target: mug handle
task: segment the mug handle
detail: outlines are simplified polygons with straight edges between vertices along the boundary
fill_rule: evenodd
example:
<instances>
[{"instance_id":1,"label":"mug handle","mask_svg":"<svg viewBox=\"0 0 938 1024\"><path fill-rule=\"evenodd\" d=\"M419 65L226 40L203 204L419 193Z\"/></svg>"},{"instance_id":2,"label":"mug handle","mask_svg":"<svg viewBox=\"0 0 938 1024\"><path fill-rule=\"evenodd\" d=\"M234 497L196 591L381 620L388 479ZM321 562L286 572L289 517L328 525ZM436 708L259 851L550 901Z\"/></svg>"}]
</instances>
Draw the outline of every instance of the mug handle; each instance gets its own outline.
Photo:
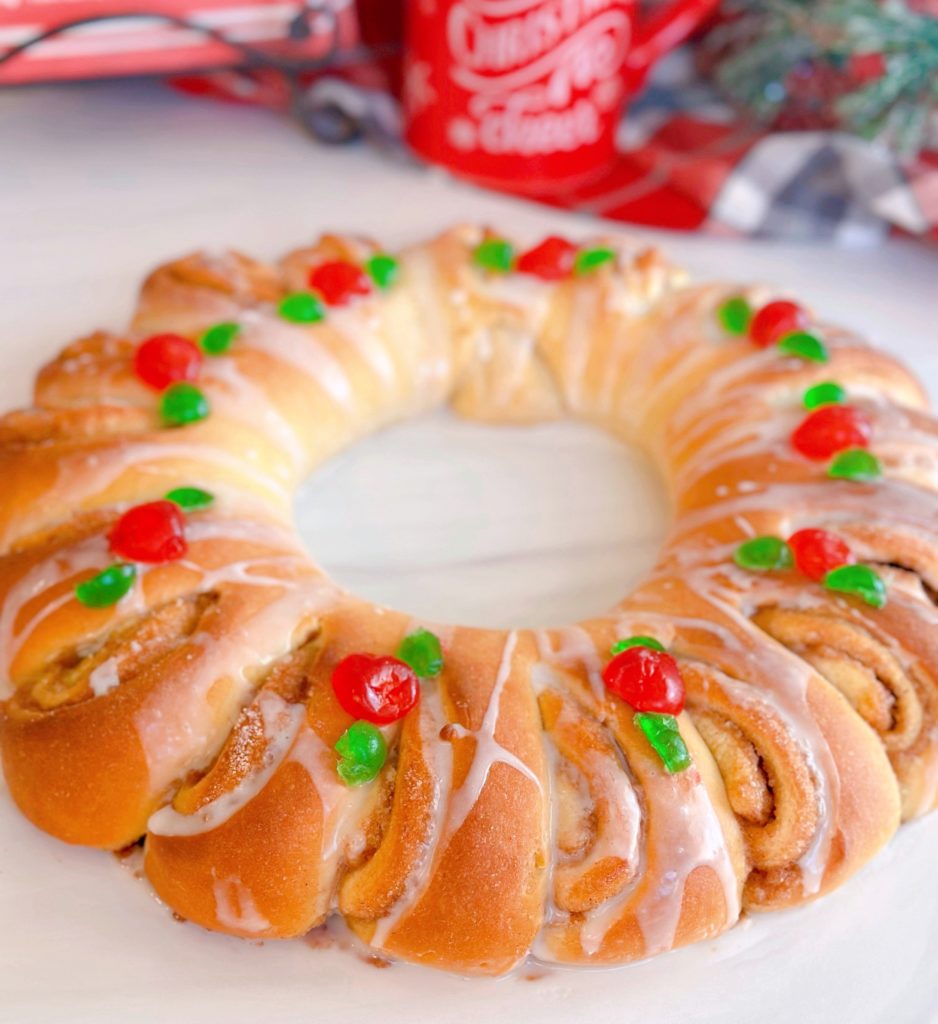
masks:
<instances>
[{"instance_id":1,"label":"mug handle","mask_svg":"<svg viewBox=\"0 0 938 1024\"><path fill-rule=\"evenodd\" d=\"M719 0L677 0L651 15L644 23L637 26L633 44L626 58L624 70L627 87L630 93L640 89L654 64L663 56L686 39L718 5Z\"/></svg>"}]
</instances>

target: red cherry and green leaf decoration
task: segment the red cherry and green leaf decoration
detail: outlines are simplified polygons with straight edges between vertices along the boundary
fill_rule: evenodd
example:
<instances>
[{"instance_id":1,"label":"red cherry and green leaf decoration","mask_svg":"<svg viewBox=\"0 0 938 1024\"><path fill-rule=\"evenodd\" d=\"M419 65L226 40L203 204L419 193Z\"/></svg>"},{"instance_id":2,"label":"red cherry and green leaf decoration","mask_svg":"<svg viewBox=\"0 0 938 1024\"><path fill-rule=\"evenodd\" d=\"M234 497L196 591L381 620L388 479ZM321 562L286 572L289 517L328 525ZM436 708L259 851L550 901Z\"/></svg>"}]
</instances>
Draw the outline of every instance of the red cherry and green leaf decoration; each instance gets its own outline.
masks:
<instances>
[{"instance_id":1,"label":"red cherry and green leaf decoration","mask_svg":"<svg viewBox=\"0 0 938 1024\"><path fill-rule=\"evenodd\" d=\"M834 533L822 529L806 528L796 532L789 537L788 544L792 552L795 565L802 574L815 581L822 581L829 572L844 565L852 564L855 559L847 543Z\"/></svg>"},{"instance_id":2,"label":"red cherry and green leaf decoration","mask_svg":"<svg viewBox=\"0 0 938 1024\"><path fill-rule=\"evenodd\" d=\"M381 290L385 290L391 287L396 282L399 275L399 263L394 257L386 253L378 253L366 260L365 269L375 286Z\"/></svg>"},{"instance_id":3,"label":"red cherry and green leaf decoration","mask_svg":"<svg viewBox=\"0 0 938 1024\"><path fill-rule=\"evenodd\" d=\"M690 768L692 760L679 731L676 716L683 709L685 701L685 686L677 662L655 638L638 635L618 641L612 648L613 656L602 671L602 678L607 689L635 709L634 721L644 734L670 774Z\"/></svg>"},{"instance_id":4,"label":"red cherry and green leaf decoration","mask_svg":"<svg viewBox=\"0 0 938 1024\"><path fill-rule=\"evenodd\" d=\"M189 339L177 334L162 334L149 337L138 346L134 354L134 371L138 379L161 393L159 404L159 414L165 426L182 426L206 418L210 411L208 400L194 382L198 379L203 365L203 353L199 346Z\"/></svg>"},{"instance_id":5,"label":"red cherry and green leaf decoration","mask_svg":"<svg viewBox=\"0 0 938 1024\"><path fill-rule=\"evenodd\" d=\"M886 603L887 591L885 583L875 570L869 566L856 563L854 556L846 542L832 532L820 529L807 528L796 532L786 541L779 537L767 536L752 539L739 546L734 555L735 564L750 571L788 570L794 567L808 578L821 583L827 589L858 597L873 607L880 608Z\"/></svg>"},{"instance_id":6,"label":"red cherry and green leaf decoration","mask_svg":"<svg viewBox=\"0 0 938 1024\"><path fill-rule=\"evenodd\" d=\"M796 303L786 300L772 301L754 311L744 297L736 296L728 299L717 308L717 318L726 333L739 336L747 335L751 342L761 348L777 347L780 352L809 361L822 363L829 361L829 353L822 340L815 334L808 331L809 317L805 310Z\"/></svg>"},{"instance_id":7,"label":"red cherry and green leaf decoration","mask_svg":"<svg viewBox=\"0 0 938 1024\"><path fill-rule=\"evenodd\" d=\"M144 383L155 390L162 391L179 382L191 382L197 380L201 370L203 359L202 353L197 345L188 338L175 334L166 333L148 337L136 348L133 365L135 375Z\"/></svg>"},{"instance_id":8,"label":"red cherry and green leaf decoration","mask_svg":"<svg viewBox=\"0 0 938 1024\"><path fill-rule=\"evenodd\" d=\"M185 511L196 511L209 507L215 500L213 494L203 489L189 486L184 486L168 491L165 496L166 500L174 503Z\"/></svg>"},{"instance_id":9,"label":"red cherry and green leaf decoration","mask_svg":"<svg viewBox=\"0 0 938 1024\"><path fill-rule=\"evenodd\" d=\"M442 671L444 661L442 648L439 638L429 630L418 628L405 636L401 641L396 652L396 657L409 666L421 678L433 678Z\"/></svg>"},{"instance_id":10,"label":"red cherry and green leaf decoration","mask_svg":"<svg viewBox=\"0 0 938 1024\"><path fill-rule=\"evenodd\" d=\"M289 322L303 324L316 323L322 321L325 316L325 309L322 301L319 296L309 292L293 292L283 297L277 306L279 316Z\"/></svg>"},{"instance_id":11,"label":"red cherry and green leaf decoration","mask_svg":"<svg viewBox=\"0 0 938 1024\"><path fill-rule=\"evenodd\" d=\"M498 237L485 238L473 251L472 258L475 264L492 273L503 274L514 271L550 282L591 274L606 265L614 263L617 257L615 250L605 246L580 248L560 236L550 236L519 255L508 240Z\"/></svg>"},{"instance_id":12,"label":"red cherry and green leaf decoration","mask_svg":"<svg viewBox=\"0 0 938 1024\"><path fill-rule=\"evenodd\" d=\"M319 264L311 269L308 276L308 283L311 289L320 296L328 306L344 306L356 298L368 295L372 290L372 282L367 273L354 263L344 260L334 260Z\"/></svg>"},{"instance_id":13,"label":"red cherry and green leaf decoration","mask_svg":"<svg viewBox=\"0 0 938 1024\"><path fill-rule=\"evenodd\" d=\"M159 406L160 416L166 426L184 426L206 419L210 412L210 405L204 393L192 383L180 382L171 385L162 393Z\"/></svg>"},{"instance_id":14,"label":"red cherry and green leaf decoration","mask_svg":"<svg viewBox=\"0 0 938 1024\"><path fill-rule=\"evenodd\" d=\"M228 352L241 331L241 326L234 322L221 322L211 326L203 332L199 339L199 345L203 352L211 356L221 356Z\"/></svg>"},{"instance_id":15,"label":"red cherry and green leaf decoration","mask_svg":"<svg viewBox=\"0 0 938 1024\"><path fill-rule=\"evenodd\" d=\"M116 563L109 566L94 576L78 584L75 589L75 596L80 603L90 608L105 608L117 604L133 587L137 574L136 568L133 564Z\"/></svg>"},{"instance_id":16,"label":"red cherry and green leaf decoration","mask_svg":"<svg viewBox=\"0 0 938 1024\"><path fill-rule=\"evenodd\" d=\"M802 400L803 407L810 411L828 405L836 405L843 404L847 397L845 389L837 383L832 381L825 381L812 386L805 391Z\"/></svg>"},{"instance_id":17,"label":"red cherry and green leaf decoration","mask_svg":"<svg viewBox=\"0 0 938 1024\"><path fill-rule=\"evenodd\" d=\"M805 330L809 322L807 314L798 304L785 300L777 300L762 306L753 316L749 325L749 337L758 347L769 347L777 344L787 335Z\"/></svg>"},{"instance_id":18,"label":"red cherry and green leaf decoration","mask_svg":"<svg viewBox=\"0 0 938 1024\"><path fill-rule=\"evenodd\" d=\"M482 241L473 251L473 260L478 266L492 273L509 273L515 268L515 248L508 240L492 237Z\"/></svg>"},{"instance_id":19,"label":"red cherry and green leaf decoration","mask_svg":"<svg viewBox=\"0 0 938 1024\"><path fill-rule=\"evenodd\" d=\"M677 714L683 709L685 697L684 683L677 662L668 652L637 644L619 652L609 661L603 670L602 677L607 689L637 710L660 713Z\"/></svg>"},{"instance_id":20,"label":"red cherry and green leaf decoration","mask_svg":"<svg viewBox=\"0 0 938 1024\"><path fill-rule=\"evenodd\" d=\"M339 757L336 768L338 775L347 786L354 787L369 783L379 774L387 759L387 746L383 735L375 725L367 721L357 721L344 732L335 745L335 750Z\"/></svg>"},{"instance_id":21,"label":"red cherry and green leaf decoration","mask_svg":"<svg viewBox=\"0 0 938 1024\"><path fill-rule=\"evenodd\" d=\"M876 571L869 566L860 564L851 564L836 568L826 574L823 581L823 586L829 590L857 597L874 608L882 608L887 602L887 588L885 583Z\"/></svg>"},{"instance_id":22,"label":"red cherry and green leaf decoration","mask_svg":"<svg viewBox=\"0 0 938 1024\"><path fill-rule=\"evenodd\" d=\"M518 257L516 270L521 273L537 277L546 281L555 281L570 277L574 270L577 248L570 242L558 236L550 236Z\"/></svg>"},{"instance_id":23,"label":"red cherry and green leaf decoration","mask_svg":"<svg viewBox=\"0 0 938 1024\"><path fill-rule=\"evenodd\" d=\"M188 549L185 533L185 519L181 508L172 501L164 499L135 506L124 513L111 530L108 536L111 551L117 556L132 562L159 563L176 560L184 556Z\"/></svg>"},{"instance_id":24,"label":"red cherry and green leaf decoration","mask_svg":"<svg viewBox=\"0 0 938 1024\"><path fill-rule=\"evenodd\" d=\"M730 335L743 336L747 334L753 317L753 312L750 302L743 296L734 296L723 302L717 309L717 317L723 329Z\"/></svg>"},{"instance_id":25,"label":"red cherry and green leaf decoration","mask_svg":"<svg viewBox=\"0 0 938 1024\"><path fill-rule=\"evenodd\" d=\"M680 733L676 717L670 714L661 714L637 712L632 720L641 730L661 760L667 772L673 774L682 772L691 767L694 762Z\"/></svg>"},{"instance_id":26,"label":"red cherry and green leaf decoration","mask_svg":"<svg viewBox=\"0 0 938 1024\"><path fill-rule=\"evenodd\" d=\"M734 553L734 561L739 567L748 571L765 572L791 569L794 563L793 553L788 544L781 538L769 535L764 535L745 541L737 547Z\"/></svg>"},{"instance_id":27,"label":"red cherry and green leaf decoration","mask_svg":"<svg viewBox=\"0 0 938 1024\"><path fill-rule=\"evenodd\" d=\"M882 466L875 455L863 448L850 448L837 454L832 461L827 472L828 477L835 479L842 479L857 482L871 482L882 476Z\"/></svg>"},{"instance_id":28,"label":"red cherry and green leaf decoration","mask_svg":"<svg viewBox=\"0 0 938 1024\"><path fill-rule=\"evenodd\" d=\"M665 647L656 639L652 637L644 635L635 635L615 642L610 649L610 655L615 655L634 647L644 647L661 652L665 651Z\"/></svg>"},{"instance_id":29,"label":"red cherry and green leaf decoration","mask_svg":"<svg viewBox=\"0 0 938 1024\"><path fill-rule=\"evenodd\" d=\"M796 451L812 460L825 460L847 449L863 449L868 447L872 437L873 427L871 419L864 411L850 405L826 405L812 411L792 434L792 444Z\"/></svg>"},{"instance_id":30,"label":"red cherry and green leaf decoration","mask_svg":"<svg viewBox=\"0 0 938 1024\"><path fill-rule=\"evenodd\" d=\"M416 674L410 666L395 657L356 653L347 656L336 665L332 674L332 687L340 706L353 717L378 725L386 725L403 718L415 705L419 698L419 682Z\"/></svg>"}]
</instances>

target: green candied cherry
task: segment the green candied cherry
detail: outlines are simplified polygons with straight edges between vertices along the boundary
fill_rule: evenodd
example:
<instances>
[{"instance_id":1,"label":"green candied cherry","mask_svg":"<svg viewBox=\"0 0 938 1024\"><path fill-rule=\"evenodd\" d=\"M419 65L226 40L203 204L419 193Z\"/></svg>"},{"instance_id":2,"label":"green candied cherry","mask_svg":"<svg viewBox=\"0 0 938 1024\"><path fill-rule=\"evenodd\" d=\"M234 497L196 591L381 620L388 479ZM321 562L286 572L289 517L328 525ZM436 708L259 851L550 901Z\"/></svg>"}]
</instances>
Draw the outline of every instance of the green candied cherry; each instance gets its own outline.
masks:
<instances>
[{"instance_id":1,"label":"green candied cherry","mask_svg":"<svg viewBox=\"0 0 938 1024\"><path fill-rule=\"evenodd\" d=\"M196 487L178 487L164 494L166 499L173 502L185 511L195 511L209 507L214 501L214 495L207 491Z\"/></svg>"},{"instance_id":2,"label":"green candied cherry","mask_svg":"<svg viewBox=\"0 0 938 1024\"><path fill-rule=\"evenodd\" d=\"M783 539L773 536L760 536L740 544L734 553L734 561L740 567L749 571L762 571L783 570L791 568L794 562L790 547Z\"/></svg>"},{"instance_id":3,"label":"green candied cherry","mask_svg":"<svg viewBox=\"0 0 938 1024\"><path fill-rule=\"evenodd\" d=\"M473 259L477 265L491 272L498 273L507 273L514 269L516 253L513 245L507 240L499 238L487 238L476 247L473 253Z\"/></svg>"},{"instance_id":4,"label":"green candied cherry","mask_svg":"<svg viewBox=\"0 0 938 1024\"><path fill-rule=\"evenodd\" d=\"M625 650L635 647L643 647L661 652L666 650L664 646L657 640L649 636L641 635L635 635L615 642L610 649L610 654L613 656Z\"/></svg>"},{"instance_id":5,"label":"green candied cherry","mask_svg":"<svg viewBox=\"0 0 938 1024\"><path fill-rule=\"evenodd\" d=\"M381 732L374 724L361 720L352 724L342 735L335 745L336 752L339 756L337 772L345 784L353 787L365 784L371 781L377 776L387 759L387 744Z\"/></svg>"},{"instance_id":6,"label":"green candied cherry","mask_svg":"<svg viewBox=\"0 0 938 1024\"><path fill-rule=\"evenodd\" d=\"M753 310L747 299L741 296L734 296L725 301L717 308L717 317L723 329L729 334L740 336L747 334L753 315Z\"/></svg>"},{"instance_id":7,"label":"green candied cherry","mask_svg":"<svg viewBox=\"0 0 938 1024\"><path fill-rule=\"evenodd\" d=\"M843 404L847 397L845 389L837 383L832 381L825 381L808 388L803 395L802 402L805 409L813 410L825 405L838 404Z\"/></svg>"},{"instance_id":8,"label":"green candied cherry","mask_svg":"<svg viewBox=\"0 0 938 1024\"><path fill-rule=\"evenodd\" d=\"M321 299L316 295L310 292L295 292L287 295L281 300L278 306L278 314L284 319L294 323L316 323L322 321L325 317L325 307Z\"/></svg>"},{"instance_id":9,"label":"green candied cherry","mask_svg":"<svg viewBox=\"0 0 938 1024\"><path fill-rule=\"evenodd\" d=\"M434 633L423 628L418 628L404 637L397 648L396 656L410 667L420 678L429 678L437 676L442 670L444 659L440 640Z\"/></svg>"},{"instance_id":10,"label":"green candied cherry","mask_svg":"<svg viewBox=\"0 0 938 1024\"><path fill-rule=\"evenodd\" d=\"M392 256L385 253L377 253L366 261L365 268L375 285L380 289L384 290L396 283L399 273L399 262Z\"/></svg>"},{"instance_id":11,"label":"green candied cherry","mask_svg":"<svg viewBox=\"0 0 938 1024\"><path fill-rule=\"evenodd\" d=\"M210 407L207 398L199 388L189 382L180 382L172 385L163 392L160 401L160 415L166 425L173 426L182 426L203 420L209 415Z\"/></svg>"},{"instance_id":12,"label":"green candied cherry","mask_svg":"<svg viewBox=\"0 0 938 1024\"><path fill-rule=\"evenodd\" d=\"M607 247L595 247L579 250L574 260L574 274L582 275L590 273L604 265L615 261L616 257L615 251Z\"/></svg>"},{"instance_id":13,"label":"green candied cherry","mask_svg":"<svg viewBox=\"0 0 938 1024\"><path fill-rule=\"evenodd\" d=\"M644 734L660 758L668 774L679 773L691 767L693 761L679 730L676 717L669 714L639 712L634 715L634 721Z\"/></svg>"},{"instance_id":14,"label":"green candied cherry","mask_svg":"<svg viewBox=\"0 0 938 1024\"><path fill-rule=\"evenodd\" d=\"M203 352L209 355L218 356L227 353L241 331L241 326L234 322L222 322L209 327L200 337L199 344Z\"/></svg>"},{"instance_id":15,"label":"green candied cherry","mask_svg":"<svg viewBox=\"0 0 938 1024\"><path fill-rule=\"evenodd\" d=\"M103 608L112 606L121 600L131 589L137 576L137 571L134 565L125 563L114 563L94 576L78 584L75 589L75 595L79 602L90 608Z\"/></svg>"},{"instance_id":16,"label":"green candied cherry","mask_svg":"<svg viewBox=\"0 0 938 1024\"><path fill-rule=\"evenodd\" d=\"M783 353L795 356L810 362L824 363L829 360L829 353L823 342L815 335L805 331L796 331L786 335L778 342L777 347Z\"/></svg>"},{"instance_id":17,"label":"green candied cherry","mask_svg":"<svg viewBox=\"0 0 938 1024\"><path fill-rule=\"evenodd\" d=\"M851 448L837 454L832 461L827 471L828 477L835 479L844 479L859 482L869 482L877 479L882 476L882 467L880 462L874 454L863 448Z\"/></svg>"},{"instance_id":18,"label":"green candied cherry","mask_svg":"<svg viewBox=\"0 0 938 1024\"><path fill-rule=\"evenodd\" d=\"M886 604L887 598L886 584L876 571L867 565L852 564L838 567L827 573L823 581L824 586L830 590L858 597L872 607L881 608Z\"/></svg>"}]
</instances>

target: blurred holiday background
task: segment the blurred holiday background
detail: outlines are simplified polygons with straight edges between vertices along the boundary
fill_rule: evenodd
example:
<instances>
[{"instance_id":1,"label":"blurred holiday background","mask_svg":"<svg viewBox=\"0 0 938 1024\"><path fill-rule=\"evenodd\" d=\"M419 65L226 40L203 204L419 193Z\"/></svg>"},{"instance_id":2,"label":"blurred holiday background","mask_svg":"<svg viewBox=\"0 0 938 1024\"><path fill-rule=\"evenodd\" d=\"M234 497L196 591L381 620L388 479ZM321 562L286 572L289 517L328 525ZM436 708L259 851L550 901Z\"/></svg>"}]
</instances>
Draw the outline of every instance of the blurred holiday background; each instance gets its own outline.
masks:
<instances>
[{"instance_id":1,"label":"blurred holiday background","mask_svg":"<svg viewBox=\"0 0 938 1024\"><path fill-rule=\"evenodd\" d=\"M682 48L660 63L618 124L618 155L585 183L541 183L532 196L546 203L632 223L730 235L872 242L894 231L938 241L938 0L723 0ZM0 0L0 85L13 88L32 81L157 73L194 100L261 105L326 143L375 145L386 159L415 160L402 138L406 7L434 8L436 0L314 0L303 4L241 0L140 0L132 6L117 0Z\"/></svg>"}]
</instances>

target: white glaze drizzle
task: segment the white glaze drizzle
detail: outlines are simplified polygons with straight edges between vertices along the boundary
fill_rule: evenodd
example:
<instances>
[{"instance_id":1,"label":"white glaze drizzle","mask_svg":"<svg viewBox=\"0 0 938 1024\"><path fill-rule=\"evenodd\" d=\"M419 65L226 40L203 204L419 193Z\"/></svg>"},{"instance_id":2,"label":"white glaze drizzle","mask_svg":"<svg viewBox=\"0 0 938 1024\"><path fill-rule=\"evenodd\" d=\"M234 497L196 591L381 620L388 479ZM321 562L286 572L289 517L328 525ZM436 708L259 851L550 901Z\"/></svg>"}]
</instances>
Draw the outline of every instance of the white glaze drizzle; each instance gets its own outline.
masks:
<instances>
[{"instance_id":1,"label":"white glaze drizzle","mask_svg":"<svg viewBox=\"0 0 938 1024\"><path fill-rule=\"evenodd\" d=\"M5 678L9 677L10 667L23 645L42 622L74 599L74 592L69 590L42 604L34 614L20 623L16 622L24 606L65 581L84 572L103 569L114 560L105 535L95 534L58 551L33 567L10 587L0 610L0 649ZM259 575L251 571L258 567L290 566L306 569L309 563L298 547L295 532L273 522L199 517L187 523L187 538L192 545L207 541L238 540L281 546L288 545L295 550L285 554L265 554L208 570L188 558L175 563L201 575L200 586L203 591L224 583L283 586L281 577ZM145 579L159 567L139 563L133 589L121 600L120 609L126 616L145 610Z\"/></svg>"},{"instance_id":2,"label":"white glaze drizzle","mask_svg":"<svg viewBox=\"0 0 938 1024\"><path fill-rule=\"evenodd\" d=\"M254 935L263 934L272 927L271 922L258 910L253 895L240 879L233 877L218 879L212 869L213 882L212 889L215 905L215 915L219 924L226 928Z\"/></svg>"},{"instance_id":3,"label":"white glaze drizzle","mask_svg":"<svg viewBox=\"0 0 938 1024\"><path fill-rule=\"evenodd\" d=\"M451 744L441 739L441 732L448 723L443 709L438 683L434 680L425 680L421 687L421 697L418 710L421 753L428 770L432 786L429 808L429 823L426 842L422 846L414 867L406 877L402 893L387 913L377 921L370 943L374 948L383 949L400 921L415 907L429 886L445 826L445 819L451 787L453 758Z\"/></svg>"},{"instance_id":4,"label":"white glaze drizzle","mask_svg":"<svg viewBox=\"0 0 938 1024\"><path fill-rule=\"evenodd\" d=\"M314 325L309 327L298 326L284 320L272 312L258 309L245 311L240 318L245 330L239 335L238 344L260 351L301 372L338 406L346 410L352 409L355 404L351 383L343 365L319 337Z\"/></svg>"},{"instance_id":5,"label":"white glaze drizzle","mask_svg":"<svg viewBox=\"0 0 938 1024\"><path fill-rule=\"evenodd\" d=\"M267 784L280 766L294 742L305 716L305 707L300 704L288 705L279 695L269 692L262 692L256 704L257 726L249 719L247 728L260 728L267 740L261 765L246 773L236 786L190 814L182 814L169 804L161 808L149 818L148 829L152 834L162 836L192 836L214 830L229 820L252 800ZM248 716L255 714L254 709L248 709Z\"/></svg>"},{"instance_id":6,"label":"white glaze drizzle","mask_svg":"<svg viewBox=\"0 0 938 1024\"><path fill-rule=\"evenodd\" d=\"M502 694L511 671L511 665L517 641L517 632L513 630L507 636L492 692L482 722L477 730L470 730L457 723L450 725L451 734L455 737L471 737L475 743L472 765L461 786L451 794L446 824L447 840L457 833L474 807L485 785L492 767L497 763L505 763L532 781L540 791L541 787L540 779L523 761L496 740L495 735L499 719Z\"/></svg>"},{"instance_id":7,"label":"white glaze drizzle","mask_svg":"<svg viewBox=\"0 0 938 1024\"><path fill-rule=\"evenodd\" d=\"M173 680L177 692L171 716L164 716L162 704L166 701L160 689L147 699L135 715L135 723L148 765L151 789L161 793L188 771L210 763L232 723L221 721L207 698L216 680L226 679L234 690L232 701L238 707L253 688L253 674L289 652L298 623L334 606L339 598L336 588L320 576L302 580L278 580L279 592L261 610L221 637L195 634L187 641L187 670L184 678Z\"/></svg>"},{"instance_id":8,"label":"white glaze drizzle","mask_svg":"<svg viewBox=\"0 0 938 1024\"><path fill-rule=\"evenodd\" d=\"M117 659L109 658L98 665L89 674L88 681L93 694L97 697L105 695L120 684L120 675Z\"/></svg>"},{"instance_id":9,"label":"white glaze drizzle","mask_svg":"<svg viewBox=\"0 0 938 1024\"><path fill-rule=\"evenodd\" d=\"M671 948L683 905L684 885L691 872L702 865L712 869L721 883L726 907L726 924L734 922L739 914L739 884L723 831L707 791L696 769L692 768L677 777L662 772L648 778L644 783L646 813L654 816L653 843L645 862L670 865L652 890L643 887L640 874L633 885L625 886L619 894L583 916L580 932L581 947L588 957L599 952L608 933L636 899L634 911L645 941L645 956ZM548 960L553 959L546 933L556 926L562 927L567 916L554 909L536 946L538 958ZM574 667L572 654L562 648L558 655L547 640L539 648L548 669L553 665L568 669ZM584 629L577 638L582 660L579 667L588 671L599 657L598 649Z\"/></svg>"},{"instance_id":10,"label":"white glaze drizzle","mask_svg":"<svg viewBox=\"0 0 938 1024\"><path fill-rule=\"evenodd\" d=\"M381 334L383 324L380 312L373 301L365 299L345 308L331 308L329 312L329 327L341 337L342 341L354 350L384 385L393 385L397 375L394 363L390 356L384 339Z\"/></svg>"},{"instance_id":11,"label":"white glaze drizzle","mask_svg":"<svg viewBox=\"0 0 938 1024\"><path fill-rule=\"evenodd\" d=\"M457 723L447 725L450 737L471 737L475 742L472 765L458 790L451 790L450 782L455 754L450 743L451 761L448 772L441 767L437 740L423 733L425 725L422 717L421 724L424 751L430 750L433 762L434 793L430 847L424 851L406 883L404 892L389 913L378 922L371 944L378 948L382 948L398 923L415 907L430 884L437 861L476 805L494 763L505 763L530 780L541 790L541 780L525 763L496 740L495 735L498 723L502 694L511 672L511 665L517 641L517 631L511 631L506 638L491 695L479 729L470 731ZM426 724L435 728L431 711Z\"/></svg>"},{"instance_id":12,"label":"white glaze drizzle","mask_svg":"<svg viewBox=\"0 0 938 1024\"><path fill-rule=\"evenodd\" d=\"M240 370L234 359L219 356L208 363L201 376L211 402L213 412L253 427L262 427L276 445L287 454L295 474L301 471L308 461L308 454L298 435L295 427L283 414L267 393ZM272 468L288 483L292 482L293 476L274 463Z\"/></svg>"}]
</instances>

